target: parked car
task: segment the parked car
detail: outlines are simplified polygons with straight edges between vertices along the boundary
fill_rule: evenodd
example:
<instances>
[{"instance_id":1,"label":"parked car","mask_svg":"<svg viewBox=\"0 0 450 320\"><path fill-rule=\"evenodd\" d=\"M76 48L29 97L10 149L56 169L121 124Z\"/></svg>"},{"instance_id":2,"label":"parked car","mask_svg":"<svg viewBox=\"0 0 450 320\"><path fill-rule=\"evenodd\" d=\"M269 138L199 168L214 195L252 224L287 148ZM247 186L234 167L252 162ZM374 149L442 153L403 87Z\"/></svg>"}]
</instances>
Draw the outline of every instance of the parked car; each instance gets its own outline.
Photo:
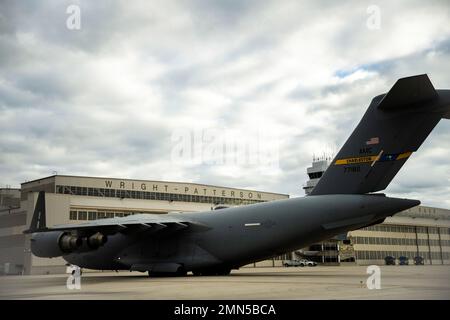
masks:
<instances>
[{"instance_id":1,"label":"parked car","mask_svg":"<svg viewBox=\"0 0 450 320\"><path fill-rule=\"evenodd\" d=\"M409 258L405 256L400 256L399 259L399 265L409 265Z\"/></svg>"},{"instance_id":2,"label":"parked car","mask_svg":"<svg viewBox=\"0 0 450 320\"><path fill-rule=\"evenodd\" d=\"M424 258L420 256L416 256L415 258L414 256L414 264L417 265L424 265Z\"/></svg>"},{"instance_id":3,"label":"parked car","mask_svg":"<svg viewBox=\"0 0 450 320\"><path fill-rule=\"evenodd\" d=\"M300 266L300 264L299 260L284 260L283 262L283 266L288 267L295 267Z\"/></svg>"},{"instance_id":4,"label":"parked car","mask_svg":"<svg viewBox=\"0 0 450 320\"><path fill-rule=\"evenodd\" d=\"M396 265L395 257L391 256L386 256L384 260L385 260L385 264L388 265Z\"/></svg>"},{"instance_id":5,"label":"parked car","mask_svg":"<svg viewBox=\"0 0 450 320\"><path fill-rule=\"evenodd\" d=\"M313 261L304 259L301 259L303 260L299 260L306 266L312 267L317 266L317 263Z\"/></svg>"},{"instance_id":6,"label":"parked car","mask_svg":"<svg viewBox=\"0 0 450 320\"><path fill-rule=\"evenodd\" d=\"M283 261L283 265L286 267L292 267L290 266L296 267L300 266L298 267L311 266L309 267L317 266L317 264L316 262L304 259L299 259L301 260L285 260Z\"/></svg>"}]
</instances>

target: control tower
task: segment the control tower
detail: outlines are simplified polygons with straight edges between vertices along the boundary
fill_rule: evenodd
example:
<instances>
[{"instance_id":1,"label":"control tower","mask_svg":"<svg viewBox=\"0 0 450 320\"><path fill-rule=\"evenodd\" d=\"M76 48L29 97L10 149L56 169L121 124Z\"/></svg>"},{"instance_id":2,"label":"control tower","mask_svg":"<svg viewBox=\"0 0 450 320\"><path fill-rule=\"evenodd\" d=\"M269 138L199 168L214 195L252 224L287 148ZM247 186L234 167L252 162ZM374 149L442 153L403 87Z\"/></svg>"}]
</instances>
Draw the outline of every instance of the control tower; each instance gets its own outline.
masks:
<instances>
[{"instance_id":1,"label":"control tower","mask_svg":"<svg viewBox=\"0 0 450 320\"><path fill-rule=\"evenodd\" d=\"M327 169L331 162L331 157L323 157L321 158L314 158L312 164L312 166L307 168L307 173L309 177L309 179L306 183L306 184L303 188L305 192L306 195L309 195L320 179L325 171Z\"/></svg>"},{"instance_id":2,"label":"control tower","mask_svg":"<svg viewBox=\"0 0 450 320\"><path fill-rule=\"evenodd\" d=\"M347 238L347 234L341 234L325 241L312 244L309 246L301 249L294 252L293 259L302 258L314 261L321 264L338 265L344 261L355 262L353 246ZM307 172L309 179L303 187L306 195L309 195L320 179L332 161L332 157L323 156L319 158L314 157L313 159L312 166L307 168Z\"/></svg>"}]
</instances>

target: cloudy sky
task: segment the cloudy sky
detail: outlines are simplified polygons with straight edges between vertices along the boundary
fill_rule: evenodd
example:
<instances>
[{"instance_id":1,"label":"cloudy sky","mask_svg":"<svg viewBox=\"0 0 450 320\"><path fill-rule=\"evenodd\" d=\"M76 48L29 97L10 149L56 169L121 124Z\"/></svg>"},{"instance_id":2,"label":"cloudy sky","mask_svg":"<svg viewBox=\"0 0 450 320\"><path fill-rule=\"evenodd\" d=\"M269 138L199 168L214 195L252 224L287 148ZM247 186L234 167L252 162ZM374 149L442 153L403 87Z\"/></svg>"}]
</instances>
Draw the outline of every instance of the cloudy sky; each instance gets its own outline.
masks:
<instances>
[{"instance_id":1,"label":"cloudy sky","mask_svg":"<svg viewBox=\"0 0 450 320\"><path fill-rule=\"evenodd\" d=\"M360 119L372 97L388 90L401 77L427 72L436 88L450 88L450 6L448 1L279 1L198 0L188 1L31 1L1 0L0 5L0 186L19 186L21 182L54 174L81 175L196 182L285 193L295 196L303 194L302 186L307 179L305 171L315 155L331 154L340 148ZM385 192L391 195L419 199L426 205L450 208L450 121L442 120L419 151L412 156ZM257 147L251 153L257 159L243 158L229 151L227 161L221 161L220 153L208 152L208 141L223 141L229 145ZM69 6L74 4L80 9L80 29L76 28L76 20ZM177 153L187 144L193 149ZM207 139L219 135L223 140Z\"/></svg>"}]
</instances>

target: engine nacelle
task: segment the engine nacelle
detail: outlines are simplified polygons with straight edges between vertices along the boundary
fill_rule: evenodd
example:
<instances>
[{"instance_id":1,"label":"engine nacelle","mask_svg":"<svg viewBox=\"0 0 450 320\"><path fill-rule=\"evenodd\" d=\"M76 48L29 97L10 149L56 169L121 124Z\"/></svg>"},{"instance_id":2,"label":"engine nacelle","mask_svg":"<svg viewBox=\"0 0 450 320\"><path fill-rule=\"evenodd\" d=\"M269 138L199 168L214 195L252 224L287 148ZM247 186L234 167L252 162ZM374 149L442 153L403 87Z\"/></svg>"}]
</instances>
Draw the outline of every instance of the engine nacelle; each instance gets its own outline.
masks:
<instances>
[{"instance_id":1,"label":"engine nacelle","mask_svg":"<svg viewBox=\"0 0 450 320\"><path fill-rule=\"evenodd\" d=\"M87 238L87 245L92 249L96 249L104 245L107 241L107 236L104 235L98 232L94 234Z\"/></svg>"},{"instance_id":2,"label":"engine nacelle","mask_svg":"<svg viewBox=\"0 0 450 320\"><path fill-rule=\"evenodd\" d=\"M81 238L77 237L65 232L57 231L51 232L33 233L31 240L31 252L35 255L39 257L44 257L49 258L61 256L72 252L78 249L83 243Z\"/></svg>"}]
</instances>

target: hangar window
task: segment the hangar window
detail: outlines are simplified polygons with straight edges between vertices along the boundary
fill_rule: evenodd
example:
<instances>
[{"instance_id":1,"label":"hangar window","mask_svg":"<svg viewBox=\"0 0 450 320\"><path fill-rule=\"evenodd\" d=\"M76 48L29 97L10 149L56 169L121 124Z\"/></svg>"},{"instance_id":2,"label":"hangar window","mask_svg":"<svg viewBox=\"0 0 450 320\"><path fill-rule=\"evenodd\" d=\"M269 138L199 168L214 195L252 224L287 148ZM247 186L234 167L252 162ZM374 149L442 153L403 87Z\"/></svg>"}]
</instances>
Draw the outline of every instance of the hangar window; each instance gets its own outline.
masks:
<instances>
[{"instance_id":1,"label":"hangar window","mask_svg":"<svg viewBox=\"0 0 450 320\"><path fill-rule=\"evenodd\" d=\"M114 218L114 212L106 212L106 218Z\"/></svg>"},{"instance_id":2,"label":"hangar window","mask_svg":"<svg viewBox=\"0 0 450 320\"><path fill-rule=\"evenodd\" d=\"M70 211L70 215L69 219L72 220L77 220L77 211Z\"/></svg>"},{"instance_id":3,"label":"hangar window","mask_svg":"<svg viewBox=\"0 0 450 320\"><path fill-rule=\"evenodd\" d=\"M88 213L88 220L96 220L97 218L97 212L91 211L89 212Z\"/></svg>"},{"instance_id":4,"label":"hangar window","mask_svg":"<svg viewBox=\"0 0 450 320\"><path fill-rule=\"evenodd\" d=\"M106 218L106 213L104 212L98 212L98 219L102 219Z\"/></svg>"},{"instance_id":5,"label":"hangar window","mask_svg":"<svg viewBox=\"0 0 450 320\"><path fill-rule=\"evenodd\" d=\"M116 197L116 193L115 191L117 190L113 189L105 189L105 193L106 197Z\"/></svg>"},{"instance_id":6,"label":"hangar window","mask_svg":"<svg viewBox=\"0 0 450 320\"><path fill-rule=\"evenodd\" d=\"M87 212L85 211L78 211L78 220L87 220Z\"/></svg>"},{"instance_id":7,"label":"hangar window","mask_svg":"<svg viewBox=\"0 0 450 320\"><path fill-rule=\"evenodd\" d=\"M426 234L427 232L426 227L417 227L417 231L418 233L422 233Z\"/></svg>"}]
</instances>

